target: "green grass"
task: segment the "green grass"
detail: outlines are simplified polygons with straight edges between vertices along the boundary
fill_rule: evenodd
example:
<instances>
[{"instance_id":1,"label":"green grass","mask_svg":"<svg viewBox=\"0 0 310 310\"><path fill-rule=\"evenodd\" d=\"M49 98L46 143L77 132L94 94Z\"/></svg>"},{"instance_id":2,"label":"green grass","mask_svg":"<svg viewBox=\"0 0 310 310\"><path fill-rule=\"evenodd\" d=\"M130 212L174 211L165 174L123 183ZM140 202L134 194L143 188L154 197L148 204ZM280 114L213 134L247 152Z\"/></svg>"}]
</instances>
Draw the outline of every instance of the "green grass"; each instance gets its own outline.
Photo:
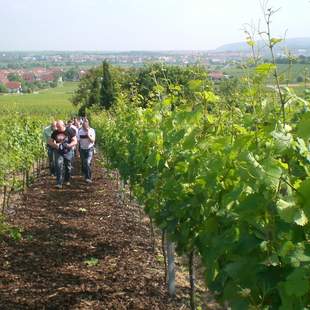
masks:
<instances>
[{"instance_id":1,"label":"green grass","mask_svg":"<svg viewBox=\"0 0 310 310\"><path fill-rule=\"evenodd\" d=\"M41 90L36 93L30 94L6 94L0 96L0 109L5 113L10 113L15 112L33 115L37 114L38 115L54 117L62 117L71 114L71 115L76 114L76 107L74 107L70 101L73 92L77 87L79 83L70 82L66 82L61 86L44 90Z\"/></svg>"},{"instance_id":2,"label":"green grass","mask_svg":"<svg viewBox=\"0 0 310 310\"><path fill-rule=\"evenodd\" d=\"M310 77L310 64L305 65L303 64L294 64L290 67L289 65L282 64L278 64L278 69L281 76L281 79L283 83L287 81L288 79L289 83L296 83L299 76L304 77L304 74L305 70L309 70L307 75L309 79ZM227 68L222 70L224 71L224 72L235 77L240 77L245 75L245 71L243 69L237 68ZM255 69L249 69L248 73L253 73Z\"/></svg>"},{"instance_id":3,"label":"green grass","mask_svg":"<svg viewBox=\"0 0 310 310\"><path fill-rule=\"evenodd\" d=\"M290 67L289 65L280 64L279 66L278 64L279 72L282 73L285 77L285 78L289 80L292 83L296 83L299 76L304 77L305 71L306 70L308 71L307 76L309 79L310 69L310 64L306 65L302 64L294 64Z\"/></svg>"},{"instance_id":4,"label":"green grass","mask_svg":"<svg viewBox=\"0 0 310 310\"><path fill-rule=\"evenodd\" d=\"M294 64L290 67L284 64L279 64L278 69L280 76L280 83L286 86L288 82L289 88L293 89L295 93L299 96L303 98L305 97L305 89L310 87L310 82L305 83L303 82L297 83L297 76L304 76L305 68L308 72L307 77L310 78L310 65ZM247 69L247 73L245 70L238 68L231 68L223 70L225 73L237 78L239 78L243 76L250 75L254 74L254 68ZM266 83L274 86L275 82L274 79L271 75Z\"/></svg>"}]
</instances>

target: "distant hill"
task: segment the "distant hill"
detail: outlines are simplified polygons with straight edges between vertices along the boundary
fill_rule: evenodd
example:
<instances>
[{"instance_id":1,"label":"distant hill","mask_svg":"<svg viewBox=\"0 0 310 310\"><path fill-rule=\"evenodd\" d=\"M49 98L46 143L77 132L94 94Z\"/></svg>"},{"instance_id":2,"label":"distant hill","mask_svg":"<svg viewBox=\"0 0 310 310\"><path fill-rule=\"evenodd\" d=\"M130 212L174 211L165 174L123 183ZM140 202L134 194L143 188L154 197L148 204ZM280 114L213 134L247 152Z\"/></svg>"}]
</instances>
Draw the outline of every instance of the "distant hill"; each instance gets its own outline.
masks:
<instances>
[{"instance_id":1,"label":"distant hill","mask_svg":"<svg viewBox=\"0 0 310 310\"><path fill-rule=\"evenodd\" d=\"M306 37L304 38L293 38L287 39L284 41L276 45L276 49L275 47L276 52L281 52L285 48L287 48L293 52L298 52L299 54L298 50L305 50L307 54L310 54L310 37ZM248 52L250 51L250 47L244 42L240 42L236 43L226 44L217 48L216 51L221 52L229 52L227 51L236 52ZM265 45L263 41L258 41L257 44L262 50L263 53L266 50Z\"/></svg>"}]
</instances>

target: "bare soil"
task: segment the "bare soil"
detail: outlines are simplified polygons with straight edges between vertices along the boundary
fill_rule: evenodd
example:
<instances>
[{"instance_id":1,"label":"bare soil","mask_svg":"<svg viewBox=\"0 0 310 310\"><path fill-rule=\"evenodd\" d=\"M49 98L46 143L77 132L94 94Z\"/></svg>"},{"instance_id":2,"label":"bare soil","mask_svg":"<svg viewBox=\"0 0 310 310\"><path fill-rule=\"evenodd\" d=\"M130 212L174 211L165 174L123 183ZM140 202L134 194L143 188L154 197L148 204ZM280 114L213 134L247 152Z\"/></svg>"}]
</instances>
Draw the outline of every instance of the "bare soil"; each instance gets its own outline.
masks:
<instances>
[{"instance_id":1,"label":"bare soil","mask_svg":"<svg viewBox=\"0 0 310 310\"><path fill-rule=\"evenodd\" d=\"M142 217L138 206L132 205L123 206L119 200L119 190L115 177L109 175L99 164L97 159L94 166L94 183L87 185L81 176L75 175L70 186L65 186L60 190L55 188L55 179L49 176L41 176L22 197L12 212L11 208L8 217L9 223L22 229L22 239L18 241L6 236L0 240L0 309L113 309L117 310L128 309L188 309L188 287L178 287L178 297L173 300L169 299L164 281L164 271L163 264L153 252L149 222Z\"/></svg>"}]
</instances>

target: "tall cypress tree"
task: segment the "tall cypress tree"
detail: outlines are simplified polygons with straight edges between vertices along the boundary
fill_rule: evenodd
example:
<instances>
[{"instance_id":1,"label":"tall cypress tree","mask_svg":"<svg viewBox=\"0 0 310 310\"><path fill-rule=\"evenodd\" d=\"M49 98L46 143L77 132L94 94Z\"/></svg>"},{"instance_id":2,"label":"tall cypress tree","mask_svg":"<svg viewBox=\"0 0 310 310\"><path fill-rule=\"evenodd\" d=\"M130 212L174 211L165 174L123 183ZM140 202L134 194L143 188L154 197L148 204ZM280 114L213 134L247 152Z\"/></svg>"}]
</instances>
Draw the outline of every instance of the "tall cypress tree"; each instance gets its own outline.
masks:
<instances>
[{"instance_id":1,"label":"tall cypress tree","mask_svg":"<svg viewBox=\"0 0 310 310\"><path fill-rule=\"evenodd\" d=\"M100 105L101 107L106 109L107 110L112 106L115 101L114 83L109 69L109 65L107 61L105 60L102 65L103 67L103 74L101 82L100 97Z\"/></svg>"},{"instance_id":2,"label":"tall cypress tree","mask_svg":"<svg viewBox=\"0 0 310 310\"><path fill-rule=\"evenodd\" d=\"M100 104L100 95L99 90L100 86L99 81L98 79L100 78L95 77L93 81L91 83L90 94L88 100L88 105L86 106L90 107L98 104L99 102Z\"/></svg>"}]
</instances>

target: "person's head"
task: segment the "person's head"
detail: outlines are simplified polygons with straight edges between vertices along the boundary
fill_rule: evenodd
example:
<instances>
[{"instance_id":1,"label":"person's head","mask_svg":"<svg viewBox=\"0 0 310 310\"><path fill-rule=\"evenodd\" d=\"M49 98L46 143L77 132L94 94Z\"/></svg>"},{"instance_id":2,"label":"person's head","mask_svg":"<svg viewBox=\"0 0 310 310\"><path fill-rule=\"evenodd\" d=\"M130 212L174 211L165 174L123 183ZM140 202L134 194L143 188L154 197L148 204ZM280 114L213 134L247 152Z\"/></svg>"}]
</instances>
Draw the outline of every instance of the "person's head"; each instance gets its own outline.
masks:
<instances>
[{"instance_id":1,"label":"person's head","mask_svg":"<svg viewBox=\"0 0 310 310\"><path fill-rule=\"evenodd\" d=\"M73 124L76 126L80 126L80 122L78 118L76 117L74 117L73 120Z\"/></svg>"},{"instance_id":2,"label":"person's head","mask_svg":"<svg viewBox=\"0 0 310 310\"><path fill-rule=\"evenodd\" d=\"M66 126L67 127L71 127L72 123L72 120L68 120Z\"/></svg>"},{"instance_id":3,"label":"person's head","mask_svg":"<svg viewBox=\"0 0 310 310\"><path fill-rule=\"evenodd\" d=\"M57 122L55 120L51 122L51 126L52 130L56 130L56 126Z\"/></svg>"},{"instance_id":4,"label":"person's head","mask_svg":"<svg viewBox=\"0 0 310 310\"><path fill-rule=\"evenodd\" d=\"M83 124L82 125L85 130L89 129L90 128L88 119L84 119Z\"/></svg>"},{"instance_id":5,"label":"person's head","mask_svg":"<svg viewBox=\"0 0 310 310\"><path fill-rule=\"evenodd\" d=\"M66 128L64 122L62 120L58 120L56 123L56 127L58 131L63 132L67 129Z\"/></svg>"}]
</instances>

